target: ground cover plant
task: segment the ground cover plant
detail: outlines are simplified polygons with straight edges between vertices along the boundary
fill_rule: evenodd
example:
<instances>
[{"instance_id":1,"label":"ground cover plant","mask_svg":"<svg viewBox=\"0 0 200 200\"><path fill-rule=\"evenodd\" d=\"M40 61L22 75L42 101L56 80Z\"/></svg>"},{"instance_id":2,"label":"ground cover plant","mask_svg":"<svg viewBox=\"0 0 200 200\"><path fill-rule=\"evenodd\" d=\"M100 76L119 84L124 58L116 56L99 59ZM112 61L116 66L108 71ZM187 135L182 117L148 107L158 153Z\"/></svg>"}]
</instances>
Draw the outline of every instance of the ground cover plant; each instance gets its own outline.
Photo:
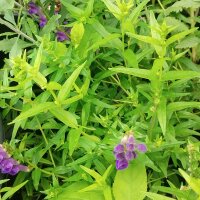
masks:
<instances>
[{"instance_id":1,"label":"ground cover plant","mask_svg":"<svg viewBox=\"0 0 200 200\"><path fill-rule=\"evenodd\" d=\"M200 199L200 140L200 97L199 93L200 87L200 32L198 28L200 21L199 12L200 4L199 0L88 0L83 1L79 0L38 0L34 1L22 0L0 0L0 39L1 62L0 71L0 163L1 178L0 195L2 200L10 199L35 200L45 199L58 200L89 200L93 199L102 200L141 200L145 199L162 200L193 200Z\"/></svg>"}]
</instances>

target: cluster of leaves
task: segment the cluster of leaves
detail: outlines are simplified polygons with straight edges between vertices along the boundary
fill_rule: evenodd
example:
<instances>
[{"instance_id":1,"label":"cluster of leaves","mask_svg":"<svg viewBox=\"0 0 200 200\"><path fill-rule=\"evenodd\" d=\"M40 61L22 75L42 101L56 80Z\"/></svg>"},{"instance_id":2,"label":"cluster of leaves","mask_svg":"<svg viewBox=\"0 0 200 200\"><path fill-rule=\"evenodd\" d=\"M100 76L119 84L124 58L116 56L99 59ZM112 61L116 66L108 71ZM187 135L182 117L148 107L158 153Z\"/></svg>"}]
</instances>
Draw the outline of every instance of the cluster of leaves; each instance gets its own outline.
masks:
<instances>
[{"instance_id":1,"label":"cluster of leaves","mask_svg":"<svg viewBox=\"0 0 200 200\"><path fill-rule=\"evenodd\" d=\"M1 34L0 51L10 54L0 72L0 105L4 128L1 134L5 133L11 154L20 161L29 166L30 173L20 172L12 182L6 186L7 179L1 181L2 186L1 193L2 199L7 199L22 187L19 198L24 200L37 199L73 199L138 200L146 199L163 200L178 199L190 200L197 199L200 194L199 147L200 124L199 109L200 72L198 63L200 58L200 32L196 27L200 23L199 10L200 4L199 0L176 1L172 0L166 0L157 2L148 0L125 1L117 0L91 0L85 1L61 0L61 11L55 15L51 8L55 3L49 0L37 1L48 17L48 21L44 29L39 29L36 21L27 14L27 7L28 1L0 0L0 23L7 27L11 30ZM113 148L120 140L125 132L134 130L134 137L147 144L148 152L131 161L130 165L125 171L116 171ZM67 27L71 27L70 41L63 43L56 40L53 32L58 24L62 24L66 18L68 22ZM189 186L182 180L186 180Z\"/></svg>"}]
</instances>

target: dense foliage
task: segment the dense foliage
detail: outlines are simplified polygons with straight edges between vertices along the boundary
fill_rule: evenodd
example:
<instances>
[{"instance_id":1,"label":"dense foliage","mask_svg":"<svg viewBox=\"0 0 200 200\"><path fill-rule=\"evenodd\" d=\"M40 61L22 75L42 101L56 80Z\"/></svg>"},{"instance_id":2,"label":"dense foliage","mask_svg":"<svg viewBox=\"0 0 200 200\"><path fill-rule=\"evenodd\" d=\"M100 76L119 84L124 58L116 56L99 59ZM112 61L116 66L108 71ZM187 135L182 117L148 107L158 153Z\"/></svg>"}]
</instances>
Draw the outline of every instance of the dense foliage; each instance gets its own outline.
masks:
<instances>
[{"instance_id":1,"label":"dense foliage","mask_svg":"<svg viewBox=\"0 0 200 200\"><path fill-rule=\"evenodd\" d=\"M4 57L3 63L0 67L0 129L1 139L0 154L1 184L0 195L2 200L10 199L34 200L38 199L65 200L140 200L144 199L165 200L175 199L182 200L191 200L200 199L200 144L199 140L200 132L200 64L200 32L198 28L200 21L199 12L200 0L157 0L63 0L59 1L47 0L38 0L29 2L28 0L0 0L1 27L0 42L0 49ZM18 171L13 172L14 167L19 166L28 166L28 170Z\"/></svg>"}]
</instances>

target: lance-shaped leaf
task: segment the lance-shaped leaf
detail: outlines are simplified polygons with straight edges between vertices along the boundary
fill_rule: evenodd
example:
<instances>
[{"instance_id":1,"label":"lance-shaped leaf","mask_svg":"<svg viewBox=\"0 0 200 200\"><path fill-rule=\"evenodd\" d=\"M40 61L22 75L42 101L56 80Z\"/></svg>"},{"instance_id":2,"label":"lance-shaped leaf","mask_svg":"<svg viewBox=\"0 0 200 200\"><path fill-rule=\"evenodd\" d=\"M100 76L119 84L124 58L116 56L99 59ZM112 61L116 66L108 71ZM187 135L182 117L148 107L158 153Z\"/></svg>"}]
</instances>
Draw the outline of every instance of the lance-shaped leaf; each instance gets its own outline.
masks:
<instances>
[{"instance_id":1,"label":"lance-shaped leaf","mask_svg":"<svg viewBox=\"0 0 200 200\"><path fill-rule=\"evenodd\" d=\"M68 126L73 128L77 128L77 126L78 124L74 114L70 113L72 112L67 111L62 108L57 106L55 109L55 107L51 109L50 110L50 111L55 117Z\"/></svg>"},{"instance_id":2,"label":"lance-shaped leaf","mask_svg":"<svg viewBox=\"0 0 200 200\"><path fill-rule=\"evenodd\" d=\"M102 0L111 13L119 20L120 20L121 12L119 8L110 0Z\"/></svg>"},{"instance_id":3,"label":"lance-shaped leaf","mask_svg":"<svg viewBox=\"0 0 200 200\"><path fill-rule=\"evenodd\" d=\"M196 78L200 77L200 72L194 71L176 71L172 70L174 71L169 71L164 73L162 77L162 80L166 81L170 80L183 79L189 79Z\"/></svg>"},{"instance_id":4,"label":"lance-shaped leaf","mask_svg":"<svg viewBox=\"0 0 200 200\"><path fill-rule=\"evenodd\" d=\"M84 62L82 65L81 65L76 69L74 71L71 75L65 82L60 90L58 94L58 101L61 102L68 96L71 90L72 89L75 82L79 75L85 64Z\"/></svg>"},{"instance_id":5,"label":"lance-shaped leaf","mask_svg":"<svg viewBox=\"0 0 200 200\"><path fill-rule=\"evenodd\" d=\"M196 30L198 29L196 28L192 28L192 29L184 31L180 33L176 34L172 36L168 39L167 38L166 44L167 46L178 40L182 39L183 38L187 35L195 31Z\"/></svg>"},{"instance_id":6,"label":"lance-shaped leaf","mask_svg":"<svg viewBox=\"0 0 200 200\"><path fill-rule=\"evenodd\" d=\"M82 131L81 129L71 129L69 133L68 132L68 136L67 139L68 137L69 147L69 154L71 157L78 144L79 139Z\"/></svg>"},{"instance_id":7,"label":"lance-shaped leaf","mask_svg":"<svg viewBox=\"0 0 200 200\"><path fill-rule=\"evenodd\" d=\"M160 100L160 102L157 109L157 117L161 128L164 135L165 135L166 131L166 98L162 97Z\"/></svg>"},{"instance_id":8,"label":"lance-shaped leaf","mask_svg":"<svg viewBox=\"0 0 200 200\"><path fill-rule=\"evenodd\" d=\"M179 169L179 171L184 178L192 189L199 195L200 195L200 179L199 179L189 176L186 172L181 169Z\"/></svg>"},{"instance_id":9,"label":"lance-shaped leaf","mask_svg":"<svg viewBox=\"0 0 200 200\"><path fill-rule=\"evenodd\" d=\"M19 121L23 120L36 115L41 113L44 112L48 111L51 108L53 108L57 106L52 102L44 102L46 103L42 103L33 105L33 107L25 111L22 111L20 115L13 120L10 124L15 123Z\"/></svg>"},{"instance_id":10,"label":"lance-shaped leaf","mask_svg":"<svg viewBox=\"0 0 200 200\"><path fill-rule=\"evenodd\" d=\"M149 70L144 69L130 68L121 67L117 67L115 68L109 68L109 70L110 70L117 73L122 73L135 76L138 77L147 79L151 79L151 71Z\"/></svg>"}]
</instances>

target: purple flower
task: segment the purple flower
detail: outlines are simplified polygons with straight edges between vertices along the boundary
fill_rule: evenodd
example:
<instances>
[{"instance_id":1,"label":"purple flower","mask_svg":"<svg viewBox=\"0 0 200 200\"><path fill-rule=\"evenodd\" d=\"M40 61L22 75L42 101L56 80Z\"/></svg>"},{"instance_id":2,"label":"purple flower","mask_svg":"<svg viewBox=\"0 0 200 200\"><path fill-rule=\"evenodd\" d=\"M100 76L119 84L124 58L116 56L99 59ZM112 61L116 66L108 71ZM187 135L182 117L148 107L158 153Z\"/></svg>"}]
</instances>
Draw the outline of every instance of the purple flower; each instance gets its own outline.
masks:
<instances>
[{"instance_id":1,"label":"purple flower","mask_svg":"<svg viewBox=\"0 0 200 200\"><path fill-rule=\"evenodd\" d=\"M28 171L28 167L23 165L20 165L15 159L11 158L3 147L4 146L0 145L0 167L1 173L7 173L11 175L15 175L16 174L20 171Z\"/></svg>"},{"instance_id":2,"label":"purple flower","mask_svg":"<svg viewBox=\"0 0 200 200\"><path fill-rule=\"evenodd\" d=\"M2 174L3 173L9 173L12 169L15 164L15 160L11 158L7 158L9 159L5 159L1 162L0 166Z\"/></svg>"},{"instance_id":3,"label":"purple flower","mask_svg":"<svg viewBox=\"0 0 200 200\"><path fill-rule=\"evenodd\" d=\"M125 159L125 153L123 152L121 153L116 153L115 156L117 160L121 160Z\"/></svg>"},{"instance_id":4,"label":"purple flower","mask_svg":"<svg viewBox=\"0 0 200 200\"><path fill-rule=\"evenodd\" d=\"M129 161L130 161L136 158L137 156L138 151L142 152L146 152L147 150L146 145L144 144L138 144L133 136L134 135L126 135L121 139L121 143L115 146L114 149L114 153L116 160L116 169L118 170L122 170L128 167Z\"/></svg>"},{"instance_id":5,"label":"purple flower","mask_svg":"<svg viewBox=\"0 0 200 200\"><path fill-rule=\"evenodd\" d=\"M122 170L128 167L128 162L125 158L124 160L116 160L116 169L118 170Z\"/></svg>"},{"instance_id":6,"label":"purple flower","mask_svg":"<svg viewBox=\"0 0 200 200\"><path fill-rule=\"evenodd\" d=\"M29 2L28 5L28 13L32 15L33 14L38 14L39 11L39 7L37 6L36 5L34 2Z\"/></svg>"},{"instance_id":7,"label":"purple flower","mask_svg":"<svg viewBox=\"0 0 200 200\"><path fill-rule=\"evenodd\" d=\"M9 173L11 175L16 175L19 171L23 171L27 172L28 171L28 167L23 165L15 165Z\"/></svg>"},{"instance_id":8,"label":"purple flower","mask_svg":"<svg viewBox=\"0 0 200 200\"><path fill-rule=\"evenodd\" d=\"M146 152L147 150L147 148L145 144L137 144L137 147L138 151L142 152Z\"/></svg>"},{"instance_id":9,"label":"purple flower","mask_svg":"<svg viewBox=\"0 0 200 200\"><path fill-rule=\"evenodd\" d=\"M0 151L0 162L6 158L8 157L7 153L3 151Z\"/></svg>"},{"instance_id":10,"label":"purple flower","mask_svg":"<svg viewBox=\"0 0 200 200\"><path fill-rule=\"evenodd\" d=\"M132 144L128 143L127 145L126 143L126 147L127 151L133 151L134 149L134 144Z\"/></svg>"},{"instance_id":11,"label":"purple flower","mask_svg":"<svg viewBox=\"0 0 200 200\"><path fill-rule=\"evenodd\" d=\"M119 153L124 152L124 145L120 144L119 143L116 147L115 145L114 152Z\"/></svg>"},{"instance_id":12,"label":"purple flower","mask_svg":"<svg viewBox=\"0 0 200 200\"><path fill-rule=\"evenodd\" d=\"M125 154L126 161L127 159L129 161L134 159L135 157L136 159L137 154L135 152L127 151Z\"/></svg>"},{"instance_id":13,"label":"purple flower","mask_svg":"<svg viewBox=\"0 0 200 200\"><path fill-rule=\"evenodd\" d=\"M61 42L62 41L68 40L68 38L65 32L61 31L57 31L56 35L57 39L57 40Z\"/></svg>"},{"instance_id":14,"label":"purple flower","mask_svg":"<svg viewBox=\"0 0 200 200\"><path fill-rule=\"evenodd\" d=\"M40 15L39 20L39 25L41 28L45 26L47 22L47 19L45 15Z\"/></svg>"}]
</instances>

